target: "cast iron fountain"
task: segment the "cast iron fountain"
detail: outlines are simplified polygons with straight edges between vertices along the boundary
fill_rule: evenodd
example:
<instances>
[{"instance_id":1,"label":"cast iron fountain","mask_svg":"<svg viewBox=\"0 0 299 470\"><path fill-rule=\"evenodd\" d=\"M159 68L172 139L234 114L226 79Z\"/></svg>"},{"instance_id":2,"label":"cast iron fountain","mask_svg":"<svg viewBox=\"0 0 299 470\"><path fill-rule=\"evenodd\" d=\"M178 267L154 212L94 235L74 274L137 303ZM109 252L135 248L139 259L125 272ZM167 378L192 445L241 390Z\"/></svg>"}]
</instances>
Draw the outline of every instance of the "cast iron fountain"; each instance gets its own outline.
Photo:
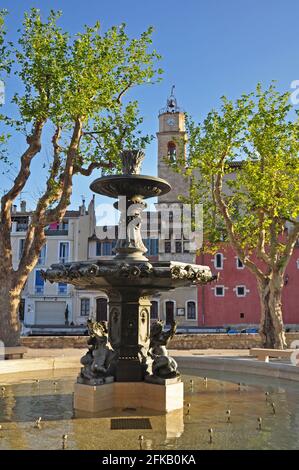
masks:
<instances>
[{"instance_id":1,"label":"cast iron fountain","mask_svg":"<svg viewBox=\"0 0 299 470\"><path fill-rule=\"evenodd\" d=\"M150 329L150 295L178 287L208 283L214 279L209 267L172 261L151 262L145 257L146 249L141 238L141 212L146 206L144 199L162 195L170 191L172 187L164 180L156 177L140 175L140 169L144 154L140 151L125 151L121 154L123 174L118 175L104 176L94 181L90 187L95 193L119 199L114 205L121 213L115 255L112 260L92 260L53 265L44 274L45 279L51 282L63 282L71 284L80 289L98 290L106 292L109 299L109 321L107 326L104 322L88 322L90 337L88 341L88 351L81 361L82 367L75 393L75 407L83 409L95 410L96 406L86 404L86 397L97 390L103 395L105 388L113 384L133 382L165 387L177 384L182 385L176 362L167 354L166 345L175 332L175 324L167 331L163 331L163 323L158 321ZM183 404L183 388L181 388L181 398L175 407L180 408ZM76 398L83 390L84 397L81 406ZM159 409L170 408L163 403Z\"/></svg>"}]
</instances>

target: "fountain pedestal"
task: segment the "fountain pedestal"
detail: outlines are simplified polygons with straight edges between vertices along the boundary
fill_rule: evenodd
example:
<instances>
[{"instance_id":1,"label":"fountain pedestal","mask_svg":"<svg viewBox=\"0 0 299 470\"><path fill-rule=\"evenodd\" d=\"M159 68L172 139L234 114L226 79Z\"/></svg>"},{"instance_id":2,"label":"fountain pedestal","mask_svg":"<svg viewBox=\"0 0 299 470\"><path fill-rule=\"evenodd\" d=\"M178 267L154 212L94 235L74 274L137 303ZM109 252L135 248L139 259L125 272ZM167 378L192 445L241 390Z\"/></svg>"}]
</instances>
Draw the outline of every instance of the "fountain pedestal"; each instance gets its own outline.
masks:
<instances>
[{"instance_id":1,"label":"fountain pedestal","mask_svg":"<svg viewBox=\"0 0 299 470\"><path fill-rule=\"evenodd\" d=\"M121 382L131 382L142 381L145 376L148 364L147 351L149 346L150 328L150 302L148 297L141 295L138 289L128 288L120 291L118 295L111 296L109 302L109 315L110 319L109 326L109 337L113 348L118 351L118 359L115 366L114 373L116 381Z\"/></svg>"},{"instance_id":2,"label":"fountain pedestal","mask_svg":"<svg viewBox=\"0 0 299 470\"><path fill-rule=\"evenodd\" d=\"M138 409L143 408L163 412L169 412L183 408L184 394L184 389L183 382L180 381L176 383L156 384L145 382L115 382L110 384L94 386L76 383L74 389L74 409L94 413L113 408L119 408L124 409L129 408Z\"/></svg>"}]
</instances>

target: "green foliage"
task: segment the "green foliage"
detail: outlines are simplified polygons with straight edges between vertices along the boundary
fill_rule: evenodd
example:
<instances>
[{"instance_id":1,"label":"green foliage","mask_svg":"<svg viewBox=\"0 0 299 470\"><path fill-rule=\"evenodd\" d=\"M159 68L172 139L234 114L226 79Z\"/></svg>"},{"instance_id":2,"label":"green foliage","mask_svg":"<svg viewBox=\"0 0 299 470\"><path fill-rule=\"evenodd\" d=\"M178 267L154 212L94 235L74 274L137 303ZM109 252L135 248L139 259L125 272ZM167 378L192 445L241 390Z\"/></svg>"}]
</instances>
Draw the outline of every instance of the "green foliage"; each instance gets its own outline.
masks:
<instances>
[{"instance_id":1,"label":"green foliage","mask_svg":"<svg viewBox=\"0 0 299 470\"><path fill-rule=\"evenodd\" d=\"M0 79L4 79L4 74L10 71L11 63L8 50L7 45L5 41L6 34L5 23L5 18L7 14L7 10L3 9L1 10L0 11Z\"/></svg>"},{"instance_id":2,"label":"green foliage","mask_svg":"<svg viewBox=\"0 0 299 470\"><path fill-rule=\"evenodd\" d=\"M83 136L81 147L81 154L85 154L85 160L91 162L99 160L110 162L111 166L104 170L106 174L116 168L121 171L121 163L119 159L120 152L125 149L135 150L140 149L145 149L146 145L150 143L154 136L143 135L139 127L143 123L143 118L139 116L138 109L138 102L130 102L126 105L119 105L112 111L103 116L102 115L96 116L92 123L90 131L86 130ZM96 147L93 145L96 141Z\"/></svg>"},{"instance_id":3,"label":"green foliage","mask_svg":"<svg viewBox=\"0 0 299 470\"><path fill-rule=\"evenodd\" d=\"M17 131L21 131L29 135L36 122L48 122L61 127L63 134L64 150L67 150L74 124L78 120L83 123L83 127L86 132L94 131L107 137L102 139L102 143L108 146L105 154L97 147L95 139L92 146L89 138L89 150L85 156L80 152L80 164L91 161L92 152L97 157L109 154L109 161L116 156L116 144L108 135L110 131L113 133L118 125L126 124L126 143L137 145L140 134L134 127L140 124L136 103L125 106L122 103L123 96L133 86L155 82L160 79L161 69L155 67L155 63L160 59L159 53L151 49L153 28L149 28L136 39L129 39L124 24L112 27L107 32L102 32L98 21L93 27L85 26L84 31L72 37L58 25L61 12L51 11L48 18L43 22L39 9L33 8L25 16L17 44L5 45L5 56L12 66L12 71L20 81L23 88L22 92L15 94L12 100L17 108L19 116L15 119L5 116L0 116L3 123ZM5 39L1 34L4 14L0 18L0 56ZM82 139L82 145L88 146L86 135ZM143 145L149 139L146 137L138 142ZM108 153L110 143L112 147Z\"/></svg>"},{"instance_id":4,"label":"green foliage","mask_svg":"<svg viewBox=\"0 0 299 470\"><path fill-rule=\"evenodd\" d=\"M5 40L6 33L5 26L5 17L7 13L6 10L0 10L0 92L4 94L0 98L0 107L2 106L5 98L5 83L4 79L6 74L9 73L11 64L9 58L9 54ZM9 137L9 134L1 131L0 134L0 160L6 164L10 164L7 155L7 141Z\"/></svg>"},{"instance_id":5,"label":"green foliage","mask_svg":"<svg viewBox=\"0 0 299 470\"><path fill-rule=\"evenodd\" d=\"M271 267L283 260L288 239L285 232L285 227L288 223L290 233L298 228L299 206L299 120L297 114L292 120L290 117L292 109L288 93L280 94L272 84L266 91L259 84L255 92L242 97L234 102L223 97L220 111L212 110L202 124L198 126L188 117L187 126L189 139L188 148L187 174L192 175L190 198L192 202L202 202L204 206L204 227L206 244L214 251L221 240L226 239L228 226L221 209L225 208L232 227L233 238L248 258L253 253ZM220 181L220 197L225 205L221 208L216 200L215 184ZM180 171L184 163L181 159L172 165L175 170ZM236 168L235 162L240 162Z\"/></svg>"}]
</instances>

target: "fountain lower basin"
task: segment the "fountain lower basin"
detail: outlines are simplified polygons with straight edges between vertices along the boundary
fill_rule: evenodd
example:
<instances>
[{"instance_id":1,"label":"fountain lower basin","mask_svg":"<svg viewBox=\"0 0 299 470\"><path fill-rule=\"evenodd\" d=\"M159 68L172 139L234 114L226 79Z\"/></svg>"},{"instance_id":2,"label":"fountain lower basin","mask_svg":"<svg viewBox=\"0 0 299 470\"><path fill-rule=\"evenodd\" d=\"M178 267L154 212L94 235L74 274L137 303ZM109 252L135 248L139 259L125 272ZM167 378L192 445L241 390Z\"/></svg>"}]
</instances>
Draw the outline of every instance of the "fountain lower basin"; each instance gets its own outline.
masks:
<instances>
[{"instance_id":1,"label":"fountain lower basin","mask_svg":"<svg viewBox=\"0 0 299 470\"><path fill-rule=\"evenodd\" d=\"M92 415L88 413L74 412L72 405L72 396L77 370L66 370L41 376L36 371L34 378L41 378L38 384L30 379L21 380L21 373L13 384L1 380L1 386L5 385L5 396L0 398L0 450L17 449L44 449L55 450L62 448L62 435L68 434L67 448L71 450L139 450L139 437L141 433L144 437L143 444L145 450L181 450L200 449L235 450L239 449L264 450L278 449L287 450L299 448L299 439L297 425L299 417L299 387L289 382L250 377L244 374L230 374L223 372L189 369L185 369L181 364L185 389L185 409L165 414L145 409L124 409L120 408ZM269 393L269 401L276 403L276 415L272 412L270 404L266 402L265 392ZM213 443L209 442L208 428L214 428ZM40 415L42 419L40 429L34 428L34 423ZM227 423L226 409L231 409L231 424ZM262 429L258 430L257 417L262 417ZM145 419L151 428L140 428ZM123 429L115 429L115 424L116 419ZM190 413L187 415L187 403L190 403ZM204 375L208 378L207 382L203 380ZM194 382L191 390L190 380Z\"/></svg>"}]
</instances>

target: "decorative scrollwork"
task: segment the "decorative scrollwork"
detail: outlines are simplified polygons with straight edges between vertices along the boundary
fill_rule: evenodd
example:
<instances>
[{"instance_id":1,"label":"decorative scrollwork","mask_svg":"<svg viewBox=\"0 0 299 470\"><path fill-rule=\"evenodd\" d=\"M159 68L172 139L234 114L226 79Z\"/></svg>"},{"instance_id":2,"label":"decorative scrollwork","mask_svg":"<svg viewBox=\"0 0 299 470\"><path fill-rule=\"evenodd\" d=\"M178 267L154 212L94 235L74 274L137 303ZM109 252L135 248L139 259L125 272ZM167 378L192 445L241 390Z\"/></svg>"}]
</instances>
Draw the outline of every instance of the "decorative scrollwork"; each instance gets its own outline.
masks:
<instances>
[{"instance_id":1,"label":"decorative scrollwork","mask_svg":"<svg viewBox=\"0 0 299 470\"><path fill-rule=\"evenodd\" d=\"M177 264L170 267L170 271L172 279L184 280L184 279L192 281L194 283L198 283L205 284L213 280L217 279L217 275L212 277L210 271L206 270L201 267L197 267L196 265L191 265Z\"/></svg>"},{"instance_id":2,"label":"decorative scrollwork","mask_svg":"<svg viewBox=\"0 0 299 470\"><path fill-rule=\"evenodd\" d=\"M151 273L153 269L152 265L149 263L142 263L134 265L129 264L125 263L122 263L119 267L118 273L120 277L135 278L144 277L148 277Z\"/></svg>"}]
</instances>

